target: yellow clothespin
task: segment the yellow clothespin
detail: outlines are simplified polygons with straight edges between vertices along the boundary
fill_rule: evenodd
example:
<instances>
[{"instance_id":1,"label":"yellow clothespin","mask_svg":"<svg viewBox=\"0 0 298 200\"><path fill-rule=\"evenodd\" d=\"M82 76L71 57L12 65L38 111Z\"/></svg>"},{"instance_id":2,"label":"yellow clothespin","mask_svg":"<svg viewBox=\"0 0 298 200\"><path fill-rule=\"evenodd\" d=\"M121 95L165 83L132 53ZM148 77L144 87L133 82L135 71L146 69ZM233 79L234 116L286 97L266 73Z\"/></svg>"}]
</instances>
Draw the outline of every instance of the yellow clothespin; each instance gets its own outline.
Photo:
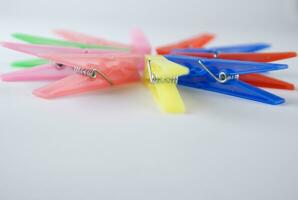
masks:
<instances>
[{"instance_id":1,"label":"yellow clothespin","mask_svg":"<svg viewBox=\"0 0 298 200\"><path fill-rule=\"evenodd\" d=\"M189 73L189 69L166 59L165 57L161 56L146 56L145 61L144 82L146 86L150 89L155 99L165 112L174 113L180 113L185 112L185 107L182 99L176 86L178 81L178 76L185 75Z\"/></svg>"}]
</instances>

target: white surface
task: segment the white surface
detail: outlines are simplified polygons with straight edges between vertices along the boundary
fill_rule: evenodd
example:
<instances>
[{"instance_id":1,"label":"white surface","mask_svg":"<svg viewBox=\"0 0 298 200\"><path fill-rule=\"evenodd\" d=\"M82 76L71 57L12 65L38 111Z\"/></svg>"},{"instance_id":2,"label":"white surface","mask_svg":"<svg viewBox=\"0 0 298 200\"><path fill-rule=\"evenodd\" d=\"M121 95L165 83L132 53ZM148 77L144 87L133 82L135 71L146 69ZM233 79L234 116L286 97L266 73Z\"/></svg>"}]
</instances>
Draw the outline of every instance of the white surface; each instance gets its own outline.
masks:
<instances>
[{"instance_id":1,"label":"white surface","mask_svg":"<svg viewBox=\"0 0 298 200\"><path fill-rule=\"evenodd\" d=\"M161 113L148 90L141 84L104 91L53 100L45 100L34 97L30 91L47 83L0 83L0 200L71 199L164 199L233 199L250 200L279 199L296 200L298 196L298 131L297 127L298 103L298 91L269 90L287 99L287 103L279 106L273 106L205 91L180 88L187 110L186 115L170 115ZM149 23L142 26L154 45L162 44L205 31L217 33L218 37L211 45L265 41L273 43L273 50L297 50L298 40L297 21L285 20L285 23L276 25L271 20L271 25L256 24L248 27L239 23L234 26L222 24L217 26L205 22L197 26L180 27L158 24L154 26ZM8 15L0 20L1 40L10 40L9 33L16 31L45 35L53 28L65 27L124 41L128 39L129 22L113 26L101 23L78 21L48 20L30 19L18 20ZM0 72L10 71L9 62L28 56L0 48ZM298 85L297 59L282 62L290 64L291 69L271 74Z\"/></svg>"},{"instance_id":2,"label":"white surface","mask_svg":"<svg viewBox=\"0 0 298 200\"><path fill-rule=\"evenodd\" d=\"M272 22L276 25L284 24L284 22L297 20L298 10L298 0L202 0L186 0L182 1L174 0L152 0L148 1L144 0L111 0L107 1L103 0L86 0L83 2L80 0L37 0L8 0L1 2L0 12L2 16L10 18L14 17L17 19L28 19L33 20L40 19L55 20L59 23L67 23L71 20L76 20L77 23L83 22L92 24L92 22L100 24L110 22L116 25L125 23L130 25L149 24L162 27L167 26L190 26L195 27L199 26L203 23L224 24L244 24L247 26L252 26L256 24L264 25Z\"/></svg>"}]
</instances>

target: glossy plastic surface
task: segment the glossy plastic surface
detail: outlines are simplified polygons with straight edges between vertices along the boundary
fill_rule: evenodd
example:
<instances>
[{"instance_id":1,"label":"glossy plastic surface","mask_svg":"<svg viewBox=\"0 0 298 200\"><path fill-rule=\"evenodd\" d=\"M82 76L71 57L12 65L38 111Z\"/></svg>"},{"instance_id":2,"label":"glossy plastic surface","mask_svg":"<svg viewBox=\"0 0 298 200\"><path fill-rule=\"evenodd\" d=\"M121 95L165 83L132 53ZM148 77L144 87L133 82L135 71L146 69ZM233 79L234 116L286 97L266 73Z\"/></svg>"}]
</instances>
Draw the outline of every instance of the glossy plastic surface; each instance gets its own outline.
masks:
<instances>
[{"instance_id":1,"label":"glossy plastic surface","mask_svg":"<svg viewBox=\"0 0 298 200\"><path fill-rule=\"evenodd\" d=\"M261 73L276 70L288 69L288 65L284 64L266 63L253 62L245 61L227 60L219 59L212 59L192 57L187 56L171 55L166 55L165 57L173 62L183 65L191 69L190 74L191 75L203 75L207 73L204 69L200 66L199 61L203 62L208 67L210 71L217 75L221 72L225 72L231 75L236 75L256 73Z\"/></svg>"},{"instance_id":2,"label":"glossy plastic surface","mask_svg":"<svg viewBox=\"0 0 298 200\"><path fill-rule=\"evenodd\" d=\"M296 52L274 52L272 53L221 53L217 54L217 59L222 59L239 60L244 61L265 62L271 62L284 59L292 58L297 56ZM295 86L292 84L278 79L259 74L248 74L246 75L242 75L241 74L240 79L245 82L251 84L255 86L280 89L293 90L295 89ZM183 55L199 57L210 58L214 58L214 54L212 53L195 53L181 52L177 52L178 55Z\"/></svg>"},{"instance_id":3,"label":"glossy plastic surface","mask_svg":"<svg viewBox=\"0 0 298 200\"><path fill-rule=\"evenodd\" d=\"M156 50L158 54L166 54L170 53L173 49L180 48L201 48L212 40L213 40L215 36L212 34L207 33L205 34L201 34L184 40L171 44L158 47Z\"/></svg>"},{"instance_id":4,"label":"glossy plastic surface","mask_svg":"<svg viewBox=\"0 0 298 200\"><path fill-rule=\"evenodd\" d=\"M143 59L143 57L133 56L113 56L115 55L107 56L108 55L103 56L86 54L74 55L58 55L53 54L49 55L42 55L55 62L63 64L67 66L77 66L88 69L96 69L102 73L112 81L112 85L105 79L98 75L95 79L79 74L75 74L59 80L55 82L33 91L34 95L47 99L54 98L97 90L113 86L122 85L131 83L139 81L140 77L137 68L138 63Z\"/></svg>"},{"instance_id":5,"label":"glossy plastic surface","mask_svg":"<svg viewBox=\"0 0 298 200\"><path fill-rule=\"evenodd\" d=\"M187 86L189 87L207 90L224 94L242 98L260 102L268 104L275 105L281 104L285 102L285 99L282 98L266 91L250 85L244 82L237 80L235 80L222 84L215 81L211 77L207 77L199 76L197 77L181 77L179 80L179 85Z\"/></svg>"},{"instance_id":6,"label":"glossy plastic surface","mask_svg":"<svg viewBox=\"0 0 298 200\"><path fill-rule=\"evenodd\" d=\"M181 113L185 112L185 108L184 103L180 95L175 83L150 83L150 77L149 72L147 67L145 67L144 75L143 80L145 84L150 90L157 103L159 104L162 110L168 113ZM178 76L184 75L189 73L189 70L185 67L169 61L161 56L146 56L146 63L150 60L151 70L154 75L159 78L174 78Z\"/></svg>"},{"instance_id":7,"label":"glossy plastic surface","mask_svg":"<svg viewBox=\"0 0 298 200\"><path fill-rule=\"evenodd\" d=\"M190 74L179 78L178 84L190 87L198 88L230 95L243 98L261 102L274 105L284 103L284 99L275 95L248 84L236 79L230 80L224 83L220 83L217 81L204 69L199 65L198 61L201 60L208 68L214 75L218 76L220 72L224 72L229 75L233 75L257 73L265 72L275 70L286 69L287 65L280 64L262 63L250 62L238 61L234 61L215 59L204 59L192 57L170 55L165 57L172 61L187 67L190 69Z\"/></svg>"}]
</instances>

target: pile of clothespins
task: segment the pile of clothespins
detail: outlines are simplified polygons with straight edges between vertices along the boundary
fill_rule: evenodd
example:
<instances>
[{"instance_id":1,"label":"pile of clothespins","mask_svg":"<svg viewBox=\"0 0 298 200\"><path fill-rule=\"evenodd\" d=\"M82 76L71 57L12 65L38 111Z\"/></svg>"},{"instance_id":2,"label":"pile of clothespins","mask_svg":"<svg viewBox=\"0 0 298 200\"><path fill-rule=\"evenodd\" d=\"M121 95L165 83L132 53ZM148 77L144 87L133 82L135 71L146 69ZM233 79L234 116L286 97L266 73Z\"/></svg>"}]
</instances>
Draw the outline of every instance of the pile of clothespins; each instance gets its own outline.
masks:
<instances>
[{"instance_id":1,"label":"pile of clothespins","mask_svg":"<svg viewBox=\"0 0 298 200\"><path fill-rule=\"evenodd\" d=\"M202 48L215 37L211 34L203 34L172 44L156 48L157 55L152 55L150 44L143 32L135 28L131 33L131 44L125 44L62 29L54 32L65 40L59 40L18 33L11 35L15 38L31 44L7 42L2 42L1 46L38 57L37 59L19 61L12 63L13 66L27 68L0 75L3 81L33 81L50 80L54 82L33 91L34 95L47 99L102 89L108 87L139 82L142 80L151 91L153 95L164 111L174 113L180 113L185 112L185 107L176 85L178 85L207 90L274 105L285 103L284 99L258 87L293 90L295 85L270 77L269 71L288 69L287 64L278 64L269 62L296 57L296 52L286 52L254 53L269 47L270 45L263 43L248 44L207 48Z\"/></svg>"}]
</instances>

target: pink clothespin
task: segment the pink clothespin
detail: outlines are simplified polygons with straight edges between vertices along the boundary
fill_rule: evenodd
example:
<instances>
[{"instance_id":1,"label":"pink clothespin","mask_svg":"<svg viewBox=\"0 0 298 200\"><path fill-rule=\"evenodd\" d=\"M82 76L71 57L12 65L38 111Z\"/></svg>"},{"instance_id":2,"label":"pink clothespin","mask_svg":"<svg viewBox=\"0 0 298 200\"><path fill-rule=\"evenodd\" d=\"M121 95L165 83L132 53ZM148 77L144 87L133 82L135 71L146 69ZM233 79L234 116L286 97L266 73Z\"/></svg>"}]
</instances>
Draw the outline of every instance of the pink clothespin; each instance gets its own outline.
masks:
<instances>
[{"instance_id":1,"label":"pink clothespin","mask_svg":"<svg viewBox=\"0 0 298 200\"><path fill-rule=\"evenodd\" d=\"M97 90L113 86L128 84L139 81L140 79L139 73L137 67L141 62L145 62L143 56L137 55L109 55L111 56L103 55L91 55L85 54L75 55L63 54L65 55L50 54L41 56L57 63L61 63L61 68L71 68L76 74L68 76L53 83L51 83L41 88L34 90L33 93L37 96L48 99L91 91Z\"/></svg>"},{"instance_id":2,"label":"pink clothespin","mask_svg":"<svg viewBox=\"0 0 298 200\"><path fill-rule=\"evenodd\" d=\"M85 49L65 47L61 47L42 45L34 45L17 43L7 42L2 42L1 45L7 48L39 57L43 55L56 53L55 54L81 54L104 55L127 55L131 53L128 53L108 50L94 49ZM29 81L52 80L57 80L69 75L73 74L73 70L66 68L61 69L56 67L59 67L59 63L51 63L32 68L20 70L0 75L3 81ZM143 68L140 65L139 68Z\"/></svg>"},{"instance_id":3,"label":"pink clothespin","mask_svg":"<svg viewBox=\"0 0 298 200\"><path fill-rule=\"evenodd\" d=\"M130 45L114 41L109 40L102 38L93 36L86 34L68 30L60 29L58 29L53 31L56 35L64 39L72 42L76 42L95 45L102 45L114 47L126 48L130 48Z\"/></svg>"},{"instance_id":4,"label":"pink clothespin","mask_svg":"<svg viewBox=\"0 0 298 200\"><path fill-rule=\"evenodd\" d=\"M74 42L77 42L89 44L104 45L116 47L121 48L130 48L132 53L143 54L150 54L151 52L151 46L148 39L147 38L142 30L138 28L135 28L130 31L131 43L132 44L126 44L118 42L108 40L98 37L92 36L87 34L75 32L76 31L62 30L54 30L54 33L59 36L66 40Z\"/></svg>"},{"instance_id":5,"label":"pink clothespin","mask_svg":"<svg viewBox=\"0 0 298 200\"><path fill-rule=\"evenodd\" d=\"M66 53L85 54L97 54L112 53L127 54L127 52L116 51L112 50L100 49L85 49L70 47L66 47L47 45L43 45L27 44L11 42L1 42L0 44L4 47L17 51L36 56L43 54L58 53L56 54L62 53Z\"/></svg>"}]
</instances>

